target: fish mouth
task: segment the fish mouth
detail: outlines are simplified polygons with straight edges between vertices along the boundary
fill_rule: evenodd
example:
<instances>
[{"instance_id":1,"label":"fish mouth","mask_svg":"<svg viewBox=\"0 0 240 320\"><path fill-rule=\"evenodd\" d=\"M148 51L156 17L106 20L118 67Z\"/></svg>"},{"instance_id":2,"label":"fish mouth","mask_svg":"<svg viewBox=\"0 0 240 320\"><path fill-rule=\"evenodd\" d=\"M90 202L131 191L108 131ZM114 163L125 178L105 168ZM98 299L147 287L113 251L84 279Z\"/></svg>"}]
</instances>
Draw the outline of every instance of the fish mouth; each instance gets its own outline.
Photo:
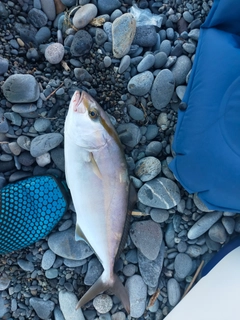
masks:
<instances>
[{"instance_id":1,"label":"fish mouth","mask_svg":"<svg viewBox=\"0 0 240 320\"><path fill-rule=\"evenodd\" d=\"M79 92L81 91L76 90L72 98L73 110L75 112L84 114L89 108L89 95L84 91Z\"/></svg>"}]
</instances>

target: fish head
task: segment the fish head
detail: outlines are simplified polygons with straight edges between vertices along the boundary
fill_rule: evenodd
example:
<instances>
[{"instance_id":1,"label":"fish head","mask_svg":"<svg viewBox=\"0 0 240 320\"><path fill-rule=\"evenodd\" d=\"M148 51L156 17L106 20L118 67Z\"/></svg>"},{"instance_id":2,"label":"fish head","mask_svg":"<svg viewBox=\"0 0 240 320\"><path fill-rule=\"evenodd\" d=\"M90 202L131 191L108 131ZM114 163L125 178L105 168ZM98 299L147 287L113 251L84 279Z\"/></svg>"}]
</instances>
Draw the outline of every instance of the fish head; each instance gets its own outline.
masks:
<instances>
[{"instance_id":1,"label":"fish head","mask_svg":"<svg viewBox=\"0 0 240 320\"><path fill-rule=\"evenodd\" d=\"M98 149L102 147L113 137L117 142L119 141L116 133L108 117L104 111L94 99L90 95L83 91L80 93L79 91L75 91L70 103L68 112L65 124L65 132L75 144L81 147L91 149Z\"/></svg>"}]
</instances>

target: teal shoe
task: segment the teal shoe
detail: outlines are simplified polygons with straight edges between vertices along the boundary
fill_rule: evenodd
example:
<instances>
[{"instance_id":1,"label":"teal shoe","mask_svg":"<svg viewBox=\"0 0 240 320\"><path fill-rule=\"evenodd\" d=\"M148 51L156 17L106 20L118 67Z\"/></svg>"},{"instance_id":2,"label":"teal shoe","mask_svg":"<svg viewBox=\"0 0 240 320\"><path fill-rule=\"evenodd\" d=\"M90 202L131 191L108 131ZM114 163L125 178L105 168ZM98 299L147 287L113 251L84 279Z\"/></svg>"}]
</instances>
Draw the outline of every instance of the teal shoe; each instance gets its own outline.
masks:
<instances>
[{"instance_id":1,"label":"teal shoe","mask_svg":"<svg viewBox=\"0 0 240 320\"><path fill-rule=\"evenodd\" d=\"M67 210L69 202L69 195L66 187L57 177L50 175L44 176L36 176L21 180L15 183L9 184L0 190L0 254L4 254L10 252L26 247L43 238L53 230L53 229Z\"/></svg>"}]
</instances>

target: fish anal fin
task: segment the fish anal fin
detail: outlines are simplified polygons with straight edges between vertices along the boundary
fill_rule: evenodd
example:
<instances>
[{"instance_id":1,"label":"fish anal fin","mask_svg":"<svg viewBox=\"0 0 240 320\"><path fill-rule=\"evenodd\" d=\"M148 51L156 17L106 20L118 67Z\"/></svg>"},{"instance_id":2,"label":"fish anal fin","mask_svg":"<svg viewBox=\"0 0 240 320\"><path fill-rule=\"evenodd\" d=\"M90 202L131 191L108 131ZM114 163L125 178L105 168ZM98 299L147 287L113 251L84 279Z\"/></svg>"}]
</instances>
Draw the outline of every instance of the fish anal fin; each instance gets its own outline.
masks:
<instances>
[{"instance_id":1,"label":"fish anal fin","mask_svg":"<svg viewBox=\"0 0 240 320\"><path fill-rule=\"evenodd\" d=\"M102 175L98 166L96 162L92 153L90 153L90 161L92 165L93 172L98 176L98 178L102 180Z\"/></svg>"},{"instance_id":2,"label":"fish anal fin","mask_svg":"<svg viewBox=\"0 0 240 320\"><path fill-rule=\"evenodd\" d=\"M79 301L76 307L76 309L77 309L83 306L88 302L93 299L99 294L109 289L120 299L124 307L129 314L130 312L130 305L128 293L126 289L123 285L119 278L116 274L113 274L111 278L107 281L104 279L106 279L106 275L105 270L100 277L98 279L83 296Z\"/></svg>"}]
</instances>

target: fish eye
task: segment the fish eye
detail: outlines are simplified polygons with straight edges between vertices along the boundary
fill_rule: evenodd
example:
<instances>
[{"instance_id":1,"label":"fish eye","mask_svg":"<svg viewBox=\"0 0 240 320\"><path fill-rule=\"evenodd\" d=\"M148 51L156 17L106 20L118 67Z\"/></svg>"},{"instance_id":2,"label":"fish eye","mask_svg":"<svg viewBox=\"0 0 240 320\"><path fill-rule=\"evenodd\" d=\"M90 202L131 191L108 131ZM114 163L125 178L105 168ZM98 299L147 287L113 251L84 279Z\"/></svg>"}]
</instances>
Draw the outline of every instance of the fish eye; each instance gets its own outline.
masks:
<instances>
[{"instance_id":1,"label":"fish eye","mask_svg":"<svg viewBox=\"0 0 240 320\"><path fill-rule=\"evenodd\" d=\"M89 110L89 115L91 119L96 119L98 116L98 111L96 109L93 109Z\"/></svg>"}]
</instances>

